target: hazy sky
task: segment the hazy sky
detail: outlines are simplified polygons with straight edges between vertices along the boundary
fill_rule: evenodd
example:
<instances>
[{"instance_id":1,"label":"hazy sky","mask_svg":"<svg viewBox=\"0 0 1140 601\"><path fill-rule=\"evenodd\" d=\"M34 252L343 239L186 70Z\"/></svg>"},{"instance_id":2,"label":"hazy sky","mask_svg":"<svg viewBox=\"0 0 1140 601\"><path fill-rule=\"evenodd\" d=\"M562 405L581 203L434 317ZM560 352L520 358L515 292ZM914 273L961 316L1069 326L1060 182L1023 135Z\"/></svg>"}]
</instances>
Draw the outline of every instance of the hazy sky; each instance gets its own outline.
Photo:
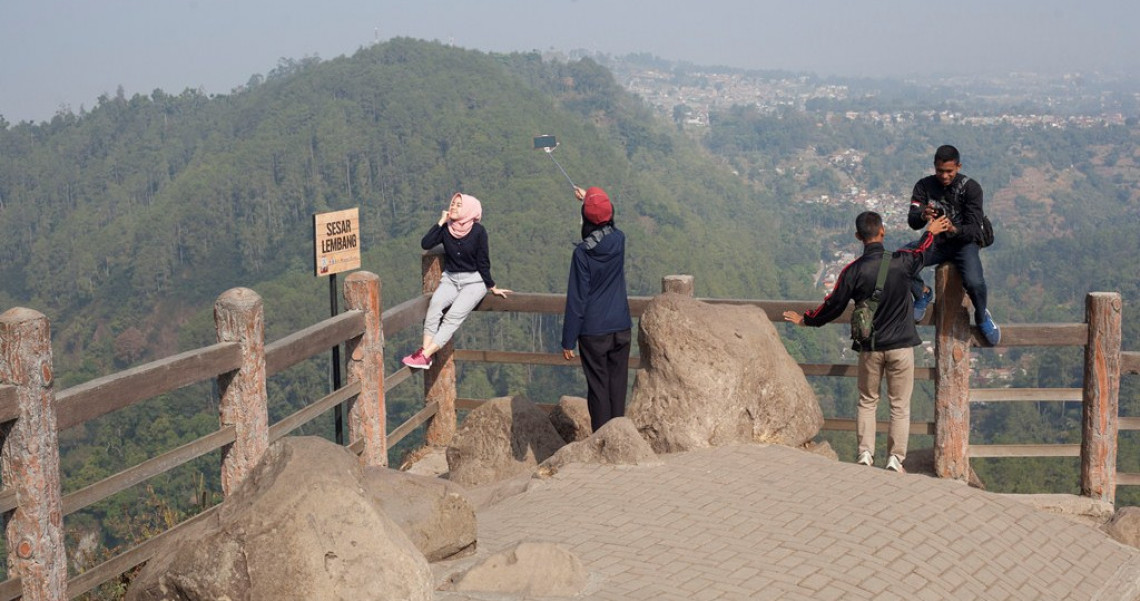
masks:
<instances>
[{"instance_id":1,"label":"hazy sky","mask_svg":"<svg viewBox=\"0 0 1140 601\"><path fill-rule=\"evenodd\" d=\"M959 0L937 4L908 0L113 0L0 0L0 113L10 122L48 119L61 107L92 107L101 93L113 94L121 84L128 96L160 88L169 93L200 87L211 93L225 93L257 73L266 74L280 59L313 56L328 60L379 40L402 36L442 41L480 50L509 51L590 49L615 54L646 51L665 58L704 64L848 75L895 76L917 73L1106 71L1136 74L1140 63L1140 3L1133 0Z\"/></svg>"}]
</instances>

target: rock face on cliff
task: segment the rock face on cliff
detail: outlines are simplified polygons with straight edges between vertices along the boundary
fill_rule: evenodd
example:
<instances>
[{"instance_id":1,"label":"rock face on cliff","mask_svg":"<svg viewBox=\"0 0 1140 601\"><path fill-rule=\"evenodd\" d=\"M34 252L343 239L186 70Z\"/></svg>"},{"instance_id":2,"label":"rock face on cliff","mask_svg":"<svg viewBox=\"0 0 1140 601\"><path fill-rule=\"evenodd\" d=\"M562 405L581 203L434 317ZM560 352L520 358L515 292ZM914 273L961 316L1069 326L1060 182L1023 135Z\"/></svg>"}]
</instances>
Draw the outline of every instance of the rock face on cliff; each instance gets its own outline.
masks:
<instances>
[{"instance_id":1,"label":"rock face on cliff","mask_svg":"<svg viewBox=\"0 0 1140 601\"><path fill-rule=\"evenodd\" d=\"M539 464L565 444L546 413L524 397L518 396L492 399L470 413L459 428L447 452L450 480L468 487L480 486L531 472Z\"/></svg>"},{"instance_id":2,"label":"rock face on cliff","mask_svg":"<svg viewBox=\"0 0 1140 601\"><path fill-rule=\"evenodd\" d=\"M214 601L220 599L432 600L432 574L427 560L400 529L372 500L362 487L362 472L356 457L342 447L315 437L288 437L274 444L244 483L204 521L160 551L133 582L126 598L131 601Z\"/></svg>"},{"instance_id":3,"label":"rock face on cliff","mask_svg":"<svg viewBox=\"0 0 1140 601\"><path fill-rule=\"evenodd\" d=\"M749 306L711 305L683 295L666 293L653 298L639 324L639 343L643 369L638 372L627 414L657 453L674 452L733 443L754 442L801 446L815 436L824 422L816 396L795 360L787 353L774 327L761 309Z\"/></svg>"}]
</instances>

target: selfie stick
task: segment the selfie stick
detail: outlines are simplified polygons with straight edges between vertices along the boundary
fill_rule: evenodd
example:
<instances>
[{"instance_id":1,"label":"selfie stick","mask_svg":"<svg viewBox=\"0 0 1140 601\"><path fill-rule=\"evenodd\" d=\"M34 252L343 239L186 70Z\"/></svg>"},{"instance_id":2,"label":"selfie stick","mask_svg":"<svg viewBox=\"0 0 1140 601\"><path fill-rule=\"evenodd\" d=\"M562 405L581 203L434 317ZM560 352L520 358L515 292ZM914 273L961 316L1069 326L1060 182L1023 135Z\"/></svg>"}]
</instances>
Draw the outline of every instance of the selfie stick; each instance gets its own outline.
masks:
<instances>
[{"instance_id":1,"label":"selfie stick","mask_svg":"<svg viewBox=\"0 0 1140 601\"><path fill-rule=\"evenodd\" d=\"M545 152L558 167L559 169L566 178L572 187L576 189L577 187L571 179L567 173L553 156L553 148L543 148Z\"/></svg>"}]
</instances>

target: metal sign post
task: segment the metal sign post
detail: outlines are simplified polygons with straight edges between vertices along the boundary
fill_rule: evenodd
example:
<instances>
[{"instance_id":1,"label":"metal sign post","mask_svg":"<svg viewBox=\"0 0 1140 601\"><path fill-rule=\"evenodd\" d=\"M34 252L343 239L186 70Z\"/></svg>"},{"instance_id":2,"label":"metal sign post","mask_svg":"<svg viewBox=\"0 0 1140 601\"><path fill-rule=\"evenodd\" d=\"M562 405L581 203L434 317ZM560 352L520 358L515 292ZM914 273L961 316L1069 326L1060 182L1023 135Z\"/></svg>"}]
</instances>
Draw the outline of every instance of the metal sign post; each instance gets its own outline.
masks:
<instances>
[{"instance_id":1,"label":"metal sign post","mask_svg":"<svg viewBox=\"0 0 1140 601\"><path fill-rule=\"evenodd\" d=\"M317 277L329 275L330 314L333 318L338 314L337 273L360 268L359 208L354 208L330 213L314 214L314 269ZM331 349L331 392L338 390L341 386L340 344ZM341 403L334 407L334 419L335 439L338 444L344 445L343 407Z\"/></svg>"}]
</instances>

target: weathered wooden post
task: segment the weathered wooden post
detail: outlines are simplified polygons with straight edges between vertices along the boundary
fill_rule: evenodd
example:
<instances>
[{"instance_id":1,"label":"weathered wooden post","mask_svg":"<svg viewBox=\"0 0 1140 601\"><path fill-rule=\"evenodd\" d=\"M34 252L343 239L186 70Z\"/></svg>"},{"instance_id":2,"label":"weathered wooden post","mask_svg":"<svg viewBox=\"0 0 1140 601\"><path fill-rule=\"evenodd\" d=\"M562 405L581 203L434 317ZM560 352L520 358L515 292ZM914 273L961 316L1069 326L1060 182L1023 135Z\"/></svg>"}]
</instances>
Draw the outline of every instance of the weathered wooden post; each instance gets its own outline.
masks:
<instances>
[{"instance_id":1,"label":"weathered wooden post","mask_svg":"<svg viewBox=\"0 0 1140 601\"><path fill-rule=\"evenodd\" d=\"M357 398L348 402L348 439L351 443L361 438L365 445L360 459L365 466L387 466L386 408L384 390L383 352L384 338L381 320L381 284L379 276L370 272L358 271L347 276L344 285L344 295L347 309L363 311L365 319L365 330L362 335L346 341L346 370L348 382L360 382L361 391Z\"/></svg>"},{"instance_id":2,"label":"weathered wooden post","mask_svg":"<svg viewBox=\"0 0 1140 601\"><path fill-rule=\"evenodd\" d=\"M1088 294L1086 301L1086 317L1089 333L1085 356L1082 416L1081 473L1081 494L1099 500L1113 503L1115 498L1120 378L1121 374L1122 300L1119 293L1096 292Z\"/></svg>"},{"instance_id":3,"label":"weathered wooden post","mask_svg":"<svg viewBox=\"0 0 1140 601\"><path fill-rule=\"evenodd\" d=\"M424 379L425 405L435 402L438 408L436 414L425 423L425 444L429 446L449 446L457 429L457 414L455 405L457 396L456 373L454 361L454 343L450 341L433 355L433 366L426 371ZM422 256L423 292L426 296L434 293L440 283L443 267L443 255L429 251Z\"/></svg>"},{"instance_id":4,"label":"weathered wooden post","mask_svg":"<svg viewBox=\"0 0 1140 601\"><path fill-rule=\"evenodd\" d=\"M935 355L936 359L935 382L936 388L934 414L935 427L934 446L934 469L938 477L967 481L970 471L968 455L970 420L969 395L971 328L963 286L958 271L949 265L942 265L936 269L935 285L937 301L935 305L934 322L936 329Z\"/></svg>"},{"instance_id":5,"label":"weathered wooden post","mask_svg":"<svg viewBox=\"0 0 1140 601\"><path fill-rule=\"evenodd\" d=\"M695 278L691 275L667 275L662 278L662 293L675 293L690 297L693 297L695 293Z\"/></svg>"},{"instance_id":6,"label":"weathered wooden post","mask_svg":"<svg viewBox=\"0 0 1140 601\"><path fill-rule=\"evenodd\" d=\"M225 292L217 299L214 309L217 337L217 342L236 342L241 349L242 365L238 370L220 375L217 379L220 392L220 419L222 427L233 426L236 431L236 441L222 449L222 465L221 476L223 493L227 496L233 492L262 457L268 446L268 426L264 332L264 316L262 298L255 292L247 288L235 288Z\"/></svg>"},{"instance_id":7,"label":"weathered wooden post","mask_svg":"<svg viewBox=\"0 0 1140 601\"><path fill-rule=\"evenodd\" d=\"M53 367L49 323L45 316L31 309L13 308L0 315L0 383L15 386L19 417L1 426L0 474L6 487L15 489L17 509L3 516L7 545L9 578L21 578L21 598L27 601L62 601L67 599L67 562L63 536L58 437L53 384Z\"/></svg>"}]
</instances>

